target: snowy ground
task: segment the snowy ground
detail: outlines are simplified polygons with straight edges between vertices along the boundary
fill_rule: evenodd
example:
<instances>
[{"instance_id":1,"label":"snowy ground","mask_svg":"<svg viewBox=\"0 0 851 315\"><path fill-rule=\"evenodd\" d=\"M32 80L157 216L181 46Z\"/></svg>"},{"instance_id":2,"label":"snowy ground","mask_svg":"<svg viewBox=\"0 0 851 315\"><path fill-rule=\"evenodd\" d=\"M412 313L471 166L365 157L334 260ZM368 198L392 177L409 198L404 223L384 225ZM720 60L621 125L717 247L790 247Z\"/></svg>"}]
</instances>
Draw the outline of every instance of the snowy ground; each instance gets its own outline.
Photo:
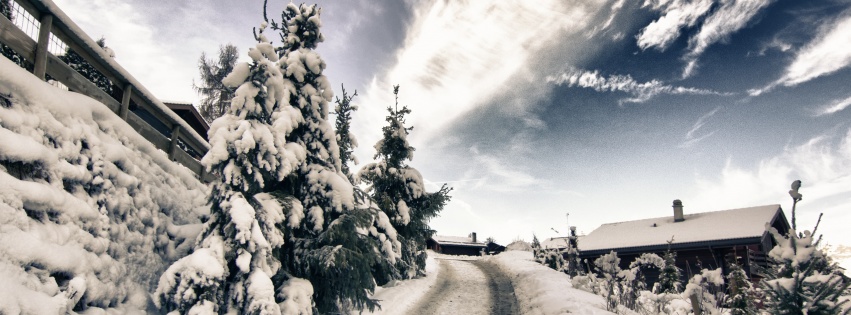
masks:
<instances>
[{"instance_id":1,"label":"snowy ground","mask_svg":"<svg viewBox=\"0 0 851 315\"><path fill-rule=\"evenodd\" d=\"M395 285L378 289L373 297L382 300L382 310L373 314L564 314L568 313L587 314L613 314L605 310L604 298L571 287L568 276L533 261L532 253L524 251L508 251L495 256L483 257L453 256L442 255L429 252L426 277L408 281L403 281ZM516 305L511 305L510 299L504 291L513 289Z\"/></svg>"}]
</instances>

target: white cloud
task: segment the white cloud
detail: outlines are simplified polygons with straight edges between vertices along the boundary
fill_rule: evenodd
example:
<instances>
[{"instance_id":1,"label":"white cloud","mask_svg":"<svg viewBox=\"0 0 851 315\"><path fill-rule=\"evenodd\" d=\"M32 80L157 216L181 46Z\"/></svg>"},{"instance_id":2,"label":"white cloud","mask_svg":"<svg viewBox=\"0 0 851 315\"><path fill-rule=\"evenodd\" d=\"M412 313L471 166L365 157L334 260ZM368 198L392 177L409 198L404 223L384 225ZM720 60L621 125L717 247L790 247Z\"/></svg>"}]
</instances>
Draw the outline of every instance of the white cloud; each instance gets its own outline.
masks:
<instances>
[{"instance_id":1,"label":"white cloud","mask_svg":"<svg viewBox=\"0 0 851 315\"><path fill-rule=\"evenodd\" d=\"M749 94L756 96L771 90L779 85L788 86L794 86L822 76L828 75L851 65L851 19L851 15L846 13L844 17L827 23L821 27L819 32L811 42L797 52L793 62L787 67L784 75L779 79L763 88L750 90Z\"/></svg>"},{"instance_id":2,"label":"white cloud","mask_svg":"<svg viewBox=\"0 0 851 315\"><path fill-rule=\"evenodd\" d=\"M819 109L815 116L821 116L833 114L843 110L851 105L851 95L847 98L833 101L832 103Z\"/></svg>"},{"instance_id":3,"label":"white cloud","mask_svg":"<svg viewBox=\"0 0 851 315\"><path fill-rule=\"evenodd\" d=\"M851 234L847 233L842 223L851 221L851 175L848 171L851 167L851 129L843 136L821 135L796 146L788 147L779 155L761 160L756 166L743 168L733 164L732 159L728 160L718 179L698 178L696 182L696 193L685 199L699 208L696 212L768 204L780 203L789 217L791 206L791 200L787 193L792 180L801 179L804 185L801 191L804 197L798 208L798 225L803 229L812 229L820 212L824 212L826 220L822 222L819 231L825 234L826 240L833 244L851 244Z\"/></svg>"},{"instance_id":4,"label":"white cloud","mask_svg":"<svg viewBox=\"0 0 851 315\"><path fill-rule=\"evenodd\" d=\"M571 87L577 87L590 88L600 92L624 92L632 95L634 97L621 100L620 103L639 103L644 102L660 94L681 95L721 95L726 96L733 95L730 93L720 92L712 90L668 85L661 81L655 79L647 82L639 82L635 80L629 75L611 75L607 77L603 76L597 70L593 71L581 70L571 70L556 76L550 76L546 78L548 82Z\"/></svg>"},{"instance_id":5,"label":"white cloud","mask_svg":"<svg viewBox=\"0 0 851 315\"><path fill-rule=\"evenodd\" d=\"M557 37L583 32L605 1L594 0L567 4L562 1L517 1L488 2L430 1L415 4L411 25L402 46L397 52L395 64L374 79L359 101L362 105L352 129L363 139L362 143L371 144L378 140L380 129L375 127L383 124L386 106L393 106L392 84L401 84L400 104L409 106L413 111L407 124L417 127L410 137L415 146L431 138L450 122L460 117L472 109L485 104L493 96L510 90L520 84L530 84L533 70L525 68L531 63L530 57L542 49L557 42Z\"/></svg>"},{"instance_id":6,"label":"white cloud","mask_svg":"<svg viewBox=\"0 0 851 315\"><path fill-rule=\"evenodd\" d=\"M698 131L705 125L706 121L717 113L722 107L719 106L707 113L698 118L698 119L689 131L686 133L684 142L679 145L680 148L687 148L692 146L704 139L709 137L713 135L716 131L712 131L699 137L695 137Z\"/></svg>"},{"instance_id":7,"label":"white cloud","mask_svg":"<svg viewBox=\"0 0 851 315\"><path fill-rule=\"evenodd\" d=\"M724 41L732 34L743 28L763 9L771 4L774 0L735 0L721 1L714 4L710 1L704 0L697 1L667 0L646 0L645 5L664 14L639 32L637 44L642 50L653 47L663 51L680 36L682 30L701 24L698 32L690 38L687 51L683 58L686 63L683 73L684 78L692 76L698 67L698 60L708 47L720 41Z\"/></svg>"},{"instance_id":8,"label":"white cloud","mask_svg":"<svg viewBox=\"0 0 851 315\"><path fill-rule=\"evenodd\" d=\"M650 48L656 48L661 51L666 50L680 35L682 28L693 27L699 18L706 14L712 6L712 0L699 0L697 1L673 1L661 3L651 3L651 1L646 1L644 6L650 6L654 9L663 12L663 16L652 22L641 31L637 37L637 45L643 50Z\"/></svg>"}]
</instances>

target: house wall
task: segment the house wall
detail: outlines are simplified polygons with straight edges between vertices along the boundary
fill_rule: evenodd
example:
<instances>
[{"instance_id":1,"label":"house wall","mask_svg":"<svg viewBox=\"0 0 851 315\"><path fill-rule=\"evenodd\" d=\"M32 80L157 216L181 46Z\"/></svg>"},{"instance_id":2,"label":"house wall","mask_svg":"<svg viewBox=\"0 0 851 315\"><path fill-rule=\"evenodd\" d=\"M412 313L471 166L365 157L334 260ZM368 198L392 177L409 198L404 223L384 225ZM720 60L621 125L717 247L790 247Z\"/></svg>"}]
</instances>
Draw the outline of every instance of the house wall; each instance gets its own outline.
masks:
<instances>
[{"instance_id":1,"label":"house wall","mask_svg":"<svg viewBox=\"0 0 851 315\"><path fill-rule=\"evenodd\" d=\"M481 255L481 251L483 247L462 246L458 246L446 244L439 246L439 252L443 254L452 255L458 255L477 256Z\"/></svg>"}]
</instances>

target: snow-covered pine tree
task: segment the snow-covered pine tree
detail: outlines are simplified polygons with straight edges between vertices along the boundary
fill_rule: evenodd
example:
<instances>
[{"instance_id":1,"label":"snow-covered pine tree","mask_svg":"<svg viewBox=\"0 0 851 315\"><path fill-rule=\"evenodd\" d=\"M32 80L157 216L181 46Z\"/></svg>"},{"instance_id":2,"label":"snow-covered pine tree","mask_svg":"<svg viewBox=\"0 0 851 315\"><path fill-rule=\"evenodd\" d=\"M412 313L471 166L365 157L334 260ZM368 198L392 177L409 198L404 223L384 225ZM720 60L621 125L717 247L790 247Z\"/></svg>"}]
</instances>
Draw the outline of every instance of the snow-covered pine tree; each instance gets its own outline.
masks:
<instances>
[{"instance_id":1,"label":"snow-covered pine tree","mask_svg":"<svg viewBox=\"0 0 851 315\"><path fill-rule=\"evenodd\" d=\"M576 226L570 226L570 233L567 244L568 246L565 251L566 256L565 261L566 265L565 267L565 271L569 276L574 277L583 273L581 266L581 261L579 257L578 241L578 237L576 234Z\"/></svg>"},{"instance_id":2,"label":"snow-covered pine tree","mask_svg":"<svg viewBox=\"0 0 851 315\"><path fill-rule=\"evenodd\" d=\"M114 90L112 82L104 75L88 62L80 55L69 47L65 50L65 54L57 57L94 84L103 91L110 95L113 95ZM105 38L98 39L96 43L102 49L106 49Z\"/></svg>"},{"instance_id":3,"label":"snow-covered pine tree","mask_svg":"<svg viewBox=\"0 0 851 315\"><path fill-rule=\"evenodd\" d=\"M427 240L433 233L428 224L431 218L436 217L450 198L448 194L451 189L444 184L437 192L432 193L426 192L422 175L415 169L407 165L406 161L413 159L414 148L408 144L407 135L413 127L405 127L405 116L412 111L405 106L398 108L399 85L393 87L396 100L396 107L388 107L387 126L382 128L383 138L374 146L377 152L374 158L378 161L364 166L359 173L359 178L369 186L367 190L372 198L389 219L398 234L398 239L401 244L401 258L395 266L404 280L424 275L426 255L425 249Z\"/></svg>"},{"instance_id":4,"label":"snow-covered pine tree","mask_svg":"<svg viewBox=\"0 0 851 315\"><path fill-rule=\"evenodd\" d=\"M757 297L753 286L746 273L738 261L738 256L728 261L727 287L728 293L728 297L724 306L729 310L731 315L754 315L759 313L755 303Z\"/></svg>"},{"instance_id":5,"label":"snow-covered pine tree","mask_svg":"<svg viewBox=\"0 0 851 315\"><path fill-rule=\"evenodd\" d=\"M222 81L228 74L232 72L237 62L238 56L238 51L237 47L231 44L219 45L219 52L217 60L207 59L206 54L202 52L198 62L198 66L201 81L199 85L193 81L192 87L198 93L203 96L198 107L200 115L208 122L212 122L217 118L225 114L229 109L233 91L227 87L223 85Z\"/></svg>"},{"instance_id":6,"label":"snow-covered pine tree","mask_svg":"<svg viewBox=\"0 0 851 315\"><path fill-rule=\"evenodd\" d=\"M305 159L285 181L276 184L280 192L294 197L304 209L304 219L287 234L289 241L279 252L280 260L293 277L308 279L312 285L317 311L321 313L344 313L353 310L374 309L378 302L368 298L375 285L371 270L379 256L368 233L373 219L369 212L357 209L352 184L343 172L339 149L333 125L328 121L329 104L334 94L327 79L322 73L327 65L314 50L324 38L321 32L320 9L315 5L296 5L291 3L282 11L280 24L271 21L272 28L279 31L282 46L277 48L282 73L290 95L289 104L300 112L303 121L286 138L287 142L296 143L305 148Z\"/></svg>"},{"instance_id":7,"label":"snow-covered pine tree","mask_svg":"<svg viewBox=\"0 0 851 315\"><path fill-rule=\"evenodd\" d=\"M802 183L799 179L792 183L789 193L793 201L791 227L787 234L783 235L773 227L765 226L777 245L768 253L769 267L763 272L765 277L760 284L765 295L765 306L773 314L851 314L851 309L842 310L849 300L839 301L839 297L846 294L851 283L842 274L841 269L831 262L826 254L819 246L822 237L815 238L815 233L821 220L821 214L812 232L806 230L802 233L797 233L796 218L796 207L798 202L802 200L802 195L799 191Z\"/></svg>"},{"instance_id":8,"label":"snow-covered pine tree","mask_svg":"<svg viewBox=\"0 0 851 315\"><path fill-rule=\"evenodd\" d=\"M291 229L299 226L304 216L300 201L281 192L281 187L270 185L290 177L297 167L303 163L306 153L303 145L284 140L304 121L300 112L289 104L291 90L276 63L279 59L271 43L261 34L267 23L263 23L256 47L250 50L251 63L242 63L224 79L224 84L237 90L228 113L213 122L210 131L210 149L201 162L208 170L218 175L210 194L211 213L193 253L177 261L162 275L153 300L161 309L183 313L198 313L221 314L234 312L244 314L311 313L313 308L311 298L312 288L307 281L290 276L293 272L281 269L281 264L273 252L281 250Z\"/></svg>"},{"instance_id":9,"label":"snow-covered pine tree","mask_svg":"<svg viewBox=\"0 0 851 315\"><path fill-rule=\"evenodd\" d=\"M31 71L33 65L16 52L10 47L0 42L0 54L1 54L21 67ZM13 22L14 17L12 14L11 0L0 0L0 15Z\"/></svg>"},{"instance_id":10,"label":"snow-covered pine tree","mask_svg":"<svg viewBox=\"0 0 851 315\"><path fill-rule=\"evenodd\" d=\"M536 262L543 264L544 259L542 248L540 242L537 238L535 234L533 234L533 237L531 245L533 256Z\"/></svg>"},{"instance_id":11,"label":"snow-covered pine tree","mask_svg":"<svg viewBox=\"0 0 851 315\"><path fill-rule=\"evenodd\" d=\"M401 278L395 267L397 260L401 255L401 245L397 238L397 233L386 216L360 187L354 185L355 200L357 211L367 211L372 218L368 232L375 246L375 252L382 253L372 268L372 273L377 285L383 285L392 280ZM336 133L339 150L342 171L354 184L355 180L348 163L358 164L353 152L357 144L355 136L351 132L351 115L359 107L351 102L357 94L356 90L352 95L348 95L346 88L342 87L342 99L338 98L334 101L337 105L334 109Z\"/></svg>"},{"instance_id":12,"label":"snow-covered pine tree","mask_svg":"<svg viewBox=\"0 0 851 315\"><path fill-rule=\"evenodd\" d=\"M681 271L676 265L676 252L671 251L670 246L674 240L672 238L668 243L668 247L663 258L665 262L664 266L662 268L657 284L654 288L655 293L678 293L682 292Z\"/></svg>"}]
</instances>

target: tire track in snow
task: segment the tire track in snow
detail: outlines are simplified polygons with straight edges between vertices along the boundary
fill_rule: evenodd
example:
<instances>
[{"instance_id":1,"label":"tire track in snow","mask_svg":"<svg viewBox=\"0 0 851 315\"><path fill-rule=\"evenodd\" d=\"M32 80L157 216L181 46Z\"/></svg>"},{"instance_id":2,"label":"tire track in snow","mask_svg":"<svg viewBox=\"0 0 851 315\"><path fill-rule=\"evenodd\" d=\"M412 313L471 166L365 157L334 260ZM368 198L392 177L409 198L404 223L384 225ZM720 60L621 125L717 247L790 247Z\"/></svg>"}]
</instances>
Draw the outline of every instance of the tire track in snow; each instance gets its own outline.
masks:
<instances>
[{"instance_id":1,"label":"tire track in snow","mask_svg":"<svg viewBox=\"0 0 851 315\"><path fill-rule=\"evenodd\" d=\"M411 310L411 314L515 314L519 311L510 281L495 266L483 261L472 261L445 259L437 259L440 265L439 279L427 295Z\"/></svg>"}]
</instances>

